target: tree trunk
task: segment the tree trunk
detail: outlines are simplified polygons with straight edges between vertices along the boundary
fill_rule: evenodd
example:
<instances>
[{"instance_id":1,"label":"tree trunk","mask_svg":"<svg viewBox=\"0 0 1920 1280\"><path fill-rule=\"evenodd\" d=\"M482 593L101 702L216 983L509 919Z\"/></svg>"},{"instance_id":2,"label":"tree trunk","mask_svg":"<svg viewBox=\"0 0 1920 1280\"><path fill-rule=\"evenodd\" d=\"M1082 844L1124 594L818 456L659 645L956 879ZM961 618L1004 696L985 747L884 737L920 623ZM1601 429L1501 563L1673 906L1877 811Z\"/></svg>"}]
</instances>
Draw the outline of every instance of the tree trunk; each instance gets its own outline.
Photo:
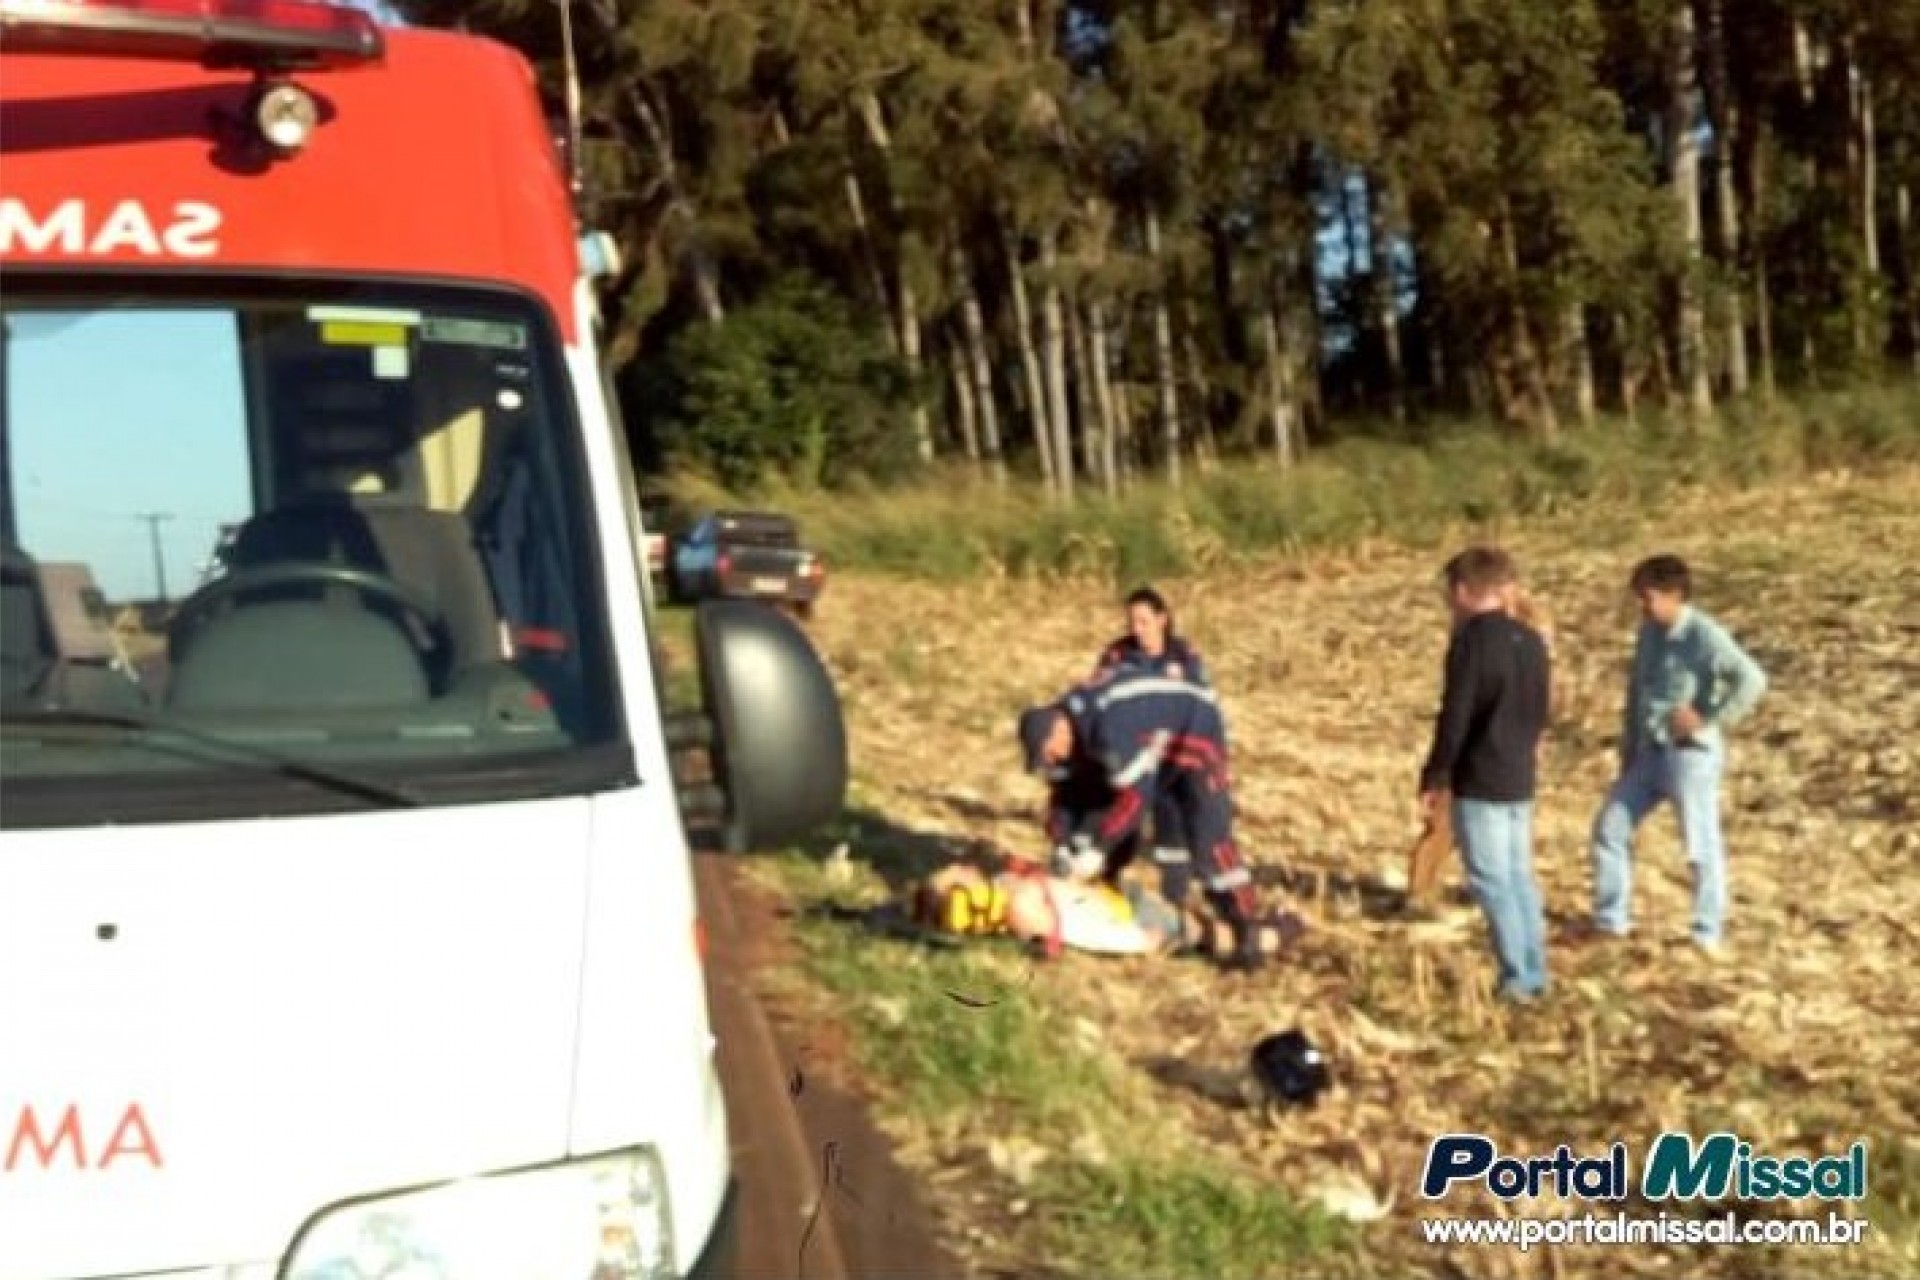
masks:
<instances>
[{"instance_id":1,"label":"tree trunk","mask_svg":"<svg viewBox=\"0 0 1920 1280\"><path fill-rule=\"evenodd\" d=\"M1718 253L1733 279L1722 300L1728 393L1744 396L1749 387L1749 367L1743 308L1743 277L1746 265L1742 260L1734 160L1740 125L1730 89L1727 61L1724 13L1725 0L1707 0L1707 91L1709 111L1715 134L1715 170Z\"/></svg>"},{"instance_id":2,"label":"tree trunk","mask_svg":"<svg viewBox=\"0 0 1920 1280\"><path fill-rule=\"evenodd\" d=\"M1299 322L1299 352L1297 364L1296 401L1300 410L1295 452L1302 457L1315 434L1325 430L1324 389L1322 379L1322 357L1324 353L1324 337L1319 305L1319 253L1310 239L1308 250L1300 254L1294 281L1303 304L1294 314Z\"/></svg>"},{"instance_id":3,"label":"tree trunk","mask_svg":"<svg viewBox=\"0 0 1920 1280\"><path fill-rule=\"evenodd\" d=\"M1043 478L1050 491L1058 492L1057 468L1053 456L1053 440L1041 363L1034 342L1032 316L1018 244L1009 224L1002 218L999 225L1006 260L1030 426L1035 442Z\"/></svg>"},{"instance_id":4,"label":"tree trunk","mask_svg":"<svg viewBox=\"0 0 1920 1280\"><path fill-rule=\"evenodd\" d=\"M1803 112L1812 113L1816 102L1816 87L1814 77L1814 53L1811 35L1803 20L1797 17L1792 22L1795 76ZM1802 374L1809 384L1818 384L1818 355L1813 325L1802 323L1801 328L1801 351ZM1806 161L1806 191L1818 192L1821 186L1818 149L1809 149Z\"/></svg>"},{"instance_id":5,"label":"tree trunk","mask_svg":"<svg viewBox=\"0 0 1920 1280\"><path fill-rule=\"evenodd\" d=\"M1398 424L1406 418L1404 367L1396 285L1390 243L1394 220L1389 218L1395 194L1384 177L1369 174L1366 181L1369 227L1369 284L1374 320L1380 330L1391 417Z\"/></svg>"},{"instance_id":6,"label":"tree trunk","mask_svg":"<svg viewBox=\"0 0 1920 1280\"><path fill-rule=\"evenodd\" d=\"M1563 320L1564 357L1569 374L1575 411L1582 426L1591 427L1596 419L1596 397L1593 364L1583 303L1576 301L1568 305Z\"/></svg>"},{"instance_id":7,"label":"tree trunk","mask_svg":"<svg viewBox=\"0 0 1920 1280\"><path fill-rule=\"evenodd\" d=\"M1674 371L1668 345L1665 341L1656 341L1649 344L1650 362L1649 376L1660 403L1668 415L1675 415L1681 410L1683 403L1679 383Z\"/></svg>"},{"instance_id":8,"label":"tree trunk","mask_svg":"<svg viewBox=\"0 0 1920 1280\"><path fill-rule=\"evenodd\" d=\"M1198 343L1188 322L1191 318L1190 313L1182 308L1182 323L1187 326L1184 336L1183 349L1194 391L1193 398L1198 407L1195 423L1195 455L1203 470L1210 470L1218 463L1219 455L1213 422L1214 401L1211 381Z\"/></svg>"},{"instance_id":9,"label":"tree trunk","mask_svg":"<svg viewBox=\"0 0 1920 1280\"><path fill-rule=\"evenodd\" d=\"M1621 410L1630 423L1638 424L1637 412L1639 389L1644 377L1641 352L1632 327L1625 313L1615 312L1612 320L1613 340L1617 348L1618 362L1618 398Z\"/></svg>"},{"instance_id":10,"label":"tree trunk","mask_svg":"<svg viewBox=\"0 0 1920 1280\"><path fill-rule=\"evenodd\" d=\"M1112 419L1117 459L1117 479L1123 492L1131 487L1138 458L1138 445L1134 431L1134 388L1128 377L1128 354L1133 324L1133 311L1123 306L1116 317L1110 345L1114 368L1111 384Z\"/></svg>"},{"instance_id":11,"label":"tree trunk","mask_svg":"<svg viewBox=\"0 0 1920 1280\"><path fill-rule=\"evenodd\" d=\"M704 320L711 324L725 320L725 309L721 293L718 270L699 239L697 211L681 183L677 163L665 125L644 92L637 84L629 87L627 94L628 103L646 138L659 170L662 187L669 193L670 207L688 226L684 256L694 287L696 303Z\"/></svg>"},{"instance_id":12,"label":"tree trunk","mask_svg":"<svg viewBox=\"0 0 1920 1280\"><path fill-rule=\"evenodd\" d=\"M1754 375L1764 400L1771 403L1776 391L1767 238L1769 229L1764 221L1768 192L1770 134L1765 116L1755 111L1746 141L1748 216L1743 226L1747 246L1744 258L1751 272L1754 295Z\"/></svg>"},{"instance_id":13,"label":"tree trunk","mask_svg":"<svg viewBox=\"0 0 1920 1280\"><path fill-rule=\"evenodd\" d=\"M1063 304L1064 337L1071 390L1071 406L1078 429L1077 433L1081 474L1096 482L1100 479L1099 467L1102 450L1099 442L1093 397L1091 362L1086 329L1077 299L1068 297Z\"/></svg>"},{"instance_id":14,"label":"tree trunk","mask_svg":"<svg viewBox=\"0 0 1920 1280\"><path fill-rule=\"evenodd\" d=\"M1877 218L1878 165L1875 110L1871 80L1856 70L1853 80L1859 153L1859 211L1864 279L1861 283L1856 324L1856 348L1862 357L1875 357L1875 337L1878 330L1882 264ZM1849 48L1849 64L1854 61Z\"/></svg>"},{"instance_id":15,"label":"tree trunk","mask_svg":"<svg viewBox=\"0 0 1920 1280\"><path fill-rule=\"evenodd\" d=\"M1133 425L1132 399L1133 393L1132 385L1123 376L1114 388L1113 401L1118 465L1117 472L1119 483L1123 491L1131 487L1134 477L1136 453L1136 444Z\"/></svg>"},{"instance_id":16,"label":"tree trunk","mask_svg":"<svg viewBox=\"0 0 1920 1280\"><path fill-rule=\"evenodd\" d=\"M1075 473L1071 423L1068 401L1065 338L1061 292L1057 278L1057 231L1049 229L1040 236L1040 264L1044 276L1041 321L1041 344L1047 403L1047 415L1053 430L1053 449L1058 490L1063 499L1071 501L1075 490Z\"/></svg>"},{"instance_id":17,"label":"tree trunk","mask_svg":"<svg viewBox=\"0 0 1920 1280\"><path fill-rule=\"evenodd\" d=\"M1692 0L1668 0L1672 7L1670 21L1668 131L1671 181L1686 257L1677 283L1680 373L1686 384L1688 409L1697 420L1712 415L1712 396L1704 310L1701 299L1702 227L1700 192L1700 146L1695 128L1697 87Z\"/></svg>"},{"instance_id":18,"label":"tree trunk","mask_svg":"<svg viewBox=\"0 0 1920 1280\"><path fill-rule=\"evenodd\" d=\"M917 384L923 376L922 330L915 292L906 277L906 268L903 262L900 267L901 278L898 290L902 359ZM923 463L933 461L934 453L929 410L922 391L916 386L910 417L918 455Z\"/></svg>"},{"instance_id":19,"label":"tree trunk","mask_svg":"<svg viewBox=\"0 0 1920 1280\"><path fill-rule=\"evenodd\" d=\"M960 304L961 325L987 466L996 483L1005 483L1006 471L999 426L991 361L981 306L964 247L956 237L952 251L952 268Z\"/></svg>"},{"instance_id":20,"label":"tree trunk","mask_svg":"<svg viewBox=\"0 0 1920 1280\"><path fill-rule=\"evenodd\" d=\"M1105 306L1100 301L1091 299L1087 305L1087 328L1090 362L1092 369L1094 398L1101 448L1099 471L1106 494L1110 497L1117 496L1119 488L1117 418L1109 365L1110 357Z\"/></svg>"},{"instance_id":21,"label":"tree trunk","mask_svg":"<svg viewBox=\"0 0 1920 1280\"><path fill-rule=\"evenodd\" d=\"M1213 217L1208 219L1208 240L1213 307L1216 331L1227 361L1235 366L1249 361L1237 303L1236 250L1228 219L1223 217Z\"/></svg>"},{"instance_id":22,"label":"tree trunk","mask_svg":"<svg viewBox=\"0 0 1920 1280\"><path fill-rule=\"evenodd\" d=\"M977 471L980 461L977 409L969 365L963 342L955 335L947 344L947 362L955 409L955 418L965 455L972 467Z\"/></svg>"},{"instance_id":23,"label":"tree trunk","mask_svg":"<svg viewBox=\"0 0 1920 1280\"><path fill-rule=\"evenodd\" d=\"M1168 482L1177 487L1182 483L1182 430L1174 358L1171 316L1166 294L1168 284L1163 265L1160 226L1157 212L1149 209L1145 219L1145 236L1148 256L1154 267L1155 278L1152 292L1154 353L1164 468Z\"/></svg>"},{"instance_id":24,"label":"tree trunk","mask_svg":"<svg viewBox=\"0 0 1920 1280\"><path fill-rule=\"evenodd\" d=\"M1514 220L1511 210L1503 201L1499 223L1508 297L1508 324L1514 375L1519 383L1507 392L1511 401L1528 406L1521 412L1528 430L1538 438L1550 441L1558 436L1558 418L1539 349L1533 338L1525 307Z\"/></svg>"},{"instance_id":25,"label":"tree trunk","mask_svg":"<svg viewBox=\"0 0 1920 1280\"><path fill-rule=\"evenodd\" d=\"M918 385L923 376L921 319L915 290L911 281L908 260L908 237L903 233L896 248L895 324L898 335L898 350L910 374ZM867 90L856 95L856 106L869 140L887 165L891 165L891 138L881 103L874 92ZM923 395L916 387L910 416L917 452L923 462L930 462L934 456L930 417Z\"/></svg>"},{"instance_id":26,"label":"tree trunk","mask_svg":"<svg viewBox=\"0 0 1920 1280\"><path fill-rule=\"evenodd\" d=\"M1295 410L1291 354L1283 336L1283 325L1277 314L1284 304L1277 295L1261 310L1261 331L1265 368L1265 381L1275 461L1282 470L1290 469L1294 461L1294 430Z\"/></svg>"},{"instance_id":27,"label":"tree trunk","mask_svg":"<svg viewBox=\"0 0 1920 1280\"><path fill-rule=\"evenodd\" d=\"M900 339L893 304L882 267L879 251L873 237L860 181L850 165L842 179L849 211L861 249L862 264L867 274L868 284L880 313L888 317L884 328L890 351L897 356L901 354Z\"/></svg>"},{"instance_id":28,"label":"tree trunk","mask_svg":"<svg viewBox=\"0 0 1920 1280\"><path fill-rule=\"evenodd\" d=\"M1427 359L1427 376L1426 388L1433 403L1443 405L1458 402L1450 385L1450 370L1444 328L1436 308L1430 299L1421 307L1419 324Z\"/></svg>"},{"instance_id":29,"label":"tree trunk","mask_svg":"<svg viewBox=\"0 0 1920 1280\"><path fill-rule=\"evenodd\" d=\"M1490 392L1490 379L1483 363L1468 365L1461 380L1464 385L1465 398L1469 417L1481 418L1487 415Z\"/></svg>"},{"instance_id":30,"label":"tree trunk","mask_svg":"<svg viewBox=\"0 0 1920 1280\"><path fill-rule=\"evenodd\" d=\"M1895 211L1897 247L1901 260L1904 290L1903 309L1911 359L1916 377L1920 377L1920 247L1915 244L1912 222L1912 201L1910 184L1903 181L1897 184L1895 194Z\"/></svg>"}]
</instances>

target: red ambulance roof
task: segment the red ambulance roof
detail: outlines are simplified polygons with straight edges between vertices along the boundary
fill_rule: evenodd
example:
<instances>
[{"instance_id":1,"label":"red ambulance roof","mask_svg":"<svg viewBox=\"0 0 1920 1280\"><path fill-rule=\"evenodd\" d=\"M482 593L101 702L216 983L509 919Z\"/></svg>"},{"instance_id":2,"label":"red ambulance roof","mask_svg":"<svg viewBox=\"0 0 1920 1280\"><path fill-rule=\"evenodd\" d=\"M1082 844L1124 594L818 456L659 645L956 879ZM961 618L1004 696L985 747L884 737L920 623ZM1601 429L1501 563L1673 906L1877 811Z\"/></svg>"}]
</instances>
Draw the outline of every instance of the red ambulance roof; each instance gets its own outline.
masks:
<instances>
[{"instance_id":1,"label":"red ambulance roof","mask_svg":"<svg viewBox=\"0 0 1920 1280\"><path fill-rule=\"evenodd\" d=\"M387 31L385 60L292 76L321 103L320 123L301 152L270 164L235 164L224 131L245 129L252 78L245 70L208 70L193 62L82 55L4 52L0 62L0 266L203 268L238 271L371 274L516 285L547 302L563 335L572 338L578 243L565 181L528 65L513 51L491 41L450 33L400 29Z\"/></svg>"}]
</instances>

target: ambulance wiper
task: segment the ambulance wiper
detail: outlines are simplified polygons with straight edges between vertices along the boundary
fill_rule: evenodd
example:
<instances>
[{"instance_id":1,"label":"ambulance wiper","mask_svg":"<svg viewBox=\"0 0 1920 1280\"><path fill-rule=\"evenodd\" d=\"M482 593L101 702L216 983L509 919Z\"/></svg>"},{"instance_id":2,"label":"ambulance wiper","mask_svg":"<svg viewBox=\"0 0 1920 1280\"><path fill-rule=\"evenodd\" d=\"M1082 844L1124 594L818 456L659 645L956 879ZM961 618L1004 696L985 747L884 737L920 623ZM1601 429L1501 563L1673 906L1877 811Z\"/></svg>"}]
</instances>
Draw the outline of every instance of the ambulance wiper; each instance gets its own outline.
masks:
<instances>
[{"instance_id":1,"label":"ambulance wiper","mask_svg":"<svg viewBox=\"0 0 1920 1280\"><path fill-rule=\"evenodd\" d=\"M286 776L389 807L399 808L420 807L424 802L417 796L392 784L371 780L331 766L290 757L254 744L233 740L165 718L133 712L66 707L9 712L3 717L6 725L54 726L71 725L115 728L163 736L172 735L210 751L227 753Z\"/></svg>"}]
</instances>

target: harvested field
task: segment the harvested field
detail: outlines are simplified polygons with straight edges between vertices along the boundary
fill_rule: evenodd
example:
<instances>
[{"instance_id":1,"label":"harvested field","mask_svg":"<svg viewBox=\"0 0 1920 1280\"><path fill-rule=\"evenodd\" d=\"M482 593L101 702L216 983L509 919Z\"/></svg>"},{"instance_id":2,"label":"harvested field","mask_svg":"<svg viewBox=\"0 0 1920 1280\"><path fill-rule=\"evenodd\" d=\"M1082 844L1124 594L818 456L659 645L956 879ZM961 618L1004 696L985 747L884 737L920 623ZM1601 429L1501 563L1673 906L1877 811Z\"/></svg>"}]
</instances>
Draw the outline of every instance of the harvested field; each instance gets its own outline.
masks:
<instances>
[{"instance_id":1,"label":"harvested field","mask_svg":"<svg viewBox=\"0 0 1920 1280\"><path fill-rule=\"evenodd\" d=\"M1097 1122L1028 1088L984 1090L973 1118L937 1115L894 1071L899 1058L855 1037L850 1068L927 1186L955 1249L980 1274L1103 1274L1100 1248L1063 1246L1075 1206L1046 1196L1032 1166L1101 1164L1076 1148L1087 1133L1132 1132L1142 1149L1178 1150L1277 1196L1351 1223L1335 1246L1306 1258L1232 1258L1226 1274L1634 1275L1913 1274L1920 1261L1920 874L1920 591L1920 476L1910 474L1679 498L1657 519L1599 511L1482 532L1511 546L1557 626L1561 698L1536 829L1555 993L1539 1008L1511 1012L1490 1002L1491 963L1477 912L1457 899L1438 919L1414 924L1396 903L1414 819L1415 775L1436 701L1445 621L1434 578L1440 554L1379 544L1302 559L1266 558L1161 586L1210 663L1233 733L1242 844L1275 893L1288 889L1318 927L1298 956L1252 978L1223 977L1201 963L1069 959L1024 976L1025 960L995 952L981 972L1005 975L1107 1073L1097 1106L1141 1113ZM1036 852L1038 785L1018 771L1013 717L1084 672L1120 619L1111 589L1071 582L1002 581L938 586L841 575L811 628L845 695L858 781L848 857L831 875L795 859L766 864L766 877L795 899L872 900L915 868L978 839ZM1637 1158L1660 1131L1722 1129L1782 1154L1838 1152L1860 1137L1871 1143L1870 1245L1863 1249L1498 1249L1424 1244L1417 1181L1429 1141L1445 1131L1484 1131L1512 1154L1598 1149L1624 1138ZM1771 694L1734 739L1726 796L1732 908L1727 956L1713 963L1686 947L1689 881L1670 810L1644 828L1637 863L1637 937L1610 947L1569 943L1588 901L1587 828L1608 782L1633 618L1623 579L1634 558L1663 549L1693 561L1701 602L1743 640L1773 678ZM1245 1105L1240 1064L1258 1037L1301 1025L1332 1055L1339 1086L1314 1111L1267 1117ZM782 999L911 1037L920 1005L900 1006L922 962L900 943L861 937L859 947L888 948L886 990L822 993L820 976L791 978ZM1580 1208L1550 1199L1503 1212L1561 1215ZM1445 1213L1496 1213L1493 1202L1452 1197ZM1195 1272L1192 1259L1148 1259L1156 1275ZM932 989L923 1016L956 1016Z\"/></svg>"}]
</instances>

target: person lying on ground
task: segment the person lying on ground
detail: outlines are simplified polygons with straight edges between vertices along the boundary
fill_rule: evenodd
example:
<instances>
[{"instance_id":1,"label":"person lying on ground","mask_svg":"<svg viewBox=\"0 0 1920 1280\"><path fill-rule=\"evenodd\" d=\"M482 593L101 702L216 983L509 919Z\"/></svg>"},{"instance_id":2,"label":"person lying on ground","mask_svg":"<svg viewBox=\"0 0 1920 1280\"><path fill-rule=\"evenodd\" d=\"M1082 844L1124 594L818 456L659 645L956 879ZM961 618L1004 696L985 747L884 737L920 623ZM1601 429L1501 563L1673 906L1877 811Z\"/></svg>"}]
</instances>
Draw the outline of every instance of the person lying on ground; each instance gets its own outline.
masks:
<instances>
[{"instance_id":1,"label":"person lying on ground","mask_svg":"<svg viewBox=\"0 0 1920 1280\"><path fill-rule=\"evenodd\" d=\"M1261 957L1255 932L1259 908L1258 895L1232 834L1233 813L1224 764L1223 729L1211 690L1183 681L1170 681L1138 668L1117 668L1021 715L1019 735L1029 771L1074 770L1096 765L1110 795L1079 797L1070 809L1056 789L1052 830L1070 830L1106 860L1125 848L1158 802L1174 805L1187 840L1188 862L1160 867L1163 896L1183 907L1193 871L1199 871L1213 912L1242 935L1241 966L1258 967Z\"/></svg>"},{"instance_id":2,"label":"person lying on ground","mask_svg":"<svg viewBox=\"0 0 1920 1280\"><path fill-rule=\"evenodd\" d=\"M946 933L979 936L1009 935L1053 958L1068 949L1106 955L1164 956L1193 950L1223 962L1237 956L1240 936L1229 926L1198 911L1177 909L1137 880L1128 879L1118 886L1051 875L1021 859L1009 859L1003 870L991 875L970 862L948 864L909 892L909 915L918 926ZM1303 931L1296 917L1285 916L1261 923L1255 941L1265 956L1279 955Z\"/></svg>"}]
</instances>

